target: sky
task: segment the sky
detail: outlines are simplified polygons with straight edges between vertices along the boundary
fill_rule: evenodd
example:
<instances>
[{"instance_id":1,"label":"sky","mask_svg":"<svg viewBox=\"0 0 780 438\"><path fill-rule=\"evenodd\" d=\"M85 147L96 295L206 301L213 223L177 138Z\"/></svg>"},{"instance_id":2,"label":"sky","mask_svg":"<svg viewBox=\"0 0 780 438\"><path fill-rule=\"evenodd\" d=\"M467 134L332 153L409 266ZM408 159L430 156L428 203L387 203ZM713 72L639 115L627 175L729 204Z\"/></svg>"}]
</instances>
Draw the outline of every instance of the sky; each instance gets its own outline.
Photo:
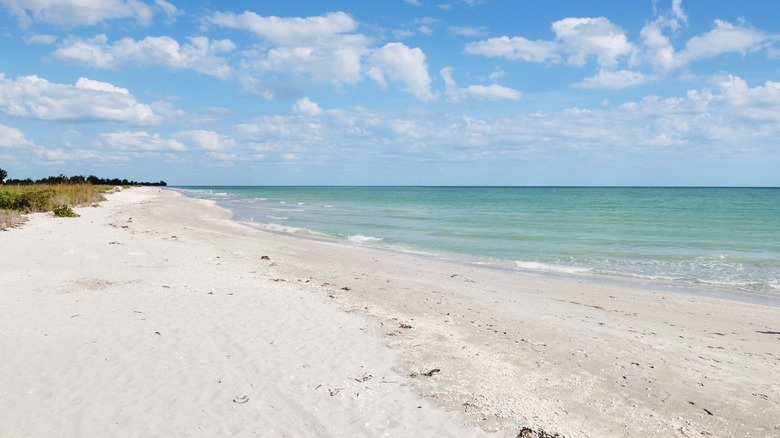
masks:
<instances>
[{"instance_id":1,"label":"sky","mask_svg":"<svg viewBox=\"0 0 780 438\"><path fill-rule=\"evenodd\" d=\"M401 0L233 1L129 0L0 0L0 166L13 178L38 178L62 174L166 182L170 185L499 185L780 186L780 2L761 0L586 0Z\"/></svg>"}]
</instances>

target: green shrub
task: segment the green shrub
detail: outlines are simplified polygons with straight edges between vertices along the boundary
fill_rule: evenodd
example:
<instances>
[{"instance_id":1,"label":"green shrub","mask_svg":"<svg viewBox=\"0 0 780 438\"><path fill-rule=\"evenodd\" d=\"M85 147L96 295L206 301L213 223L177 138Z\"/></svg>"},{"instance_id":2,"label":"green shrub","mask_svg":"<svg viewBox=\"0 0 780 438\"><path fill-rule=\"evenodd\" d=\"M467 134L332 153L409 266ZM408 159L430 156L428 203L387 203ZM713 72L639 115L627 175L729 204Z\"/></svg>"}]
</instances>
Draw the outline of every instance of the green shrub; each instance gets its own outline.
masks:
<instances>
[{"instance_id":1,"label":"green shrub","mask_svg":"<svg viewBox=\"0 0 780 438\"><path fill-rule=\"evenodd\" d=\"M72 210L70 206L66 205L57 205L53 207L54 217L81 217Z\"/></svg>"}]
</instances>

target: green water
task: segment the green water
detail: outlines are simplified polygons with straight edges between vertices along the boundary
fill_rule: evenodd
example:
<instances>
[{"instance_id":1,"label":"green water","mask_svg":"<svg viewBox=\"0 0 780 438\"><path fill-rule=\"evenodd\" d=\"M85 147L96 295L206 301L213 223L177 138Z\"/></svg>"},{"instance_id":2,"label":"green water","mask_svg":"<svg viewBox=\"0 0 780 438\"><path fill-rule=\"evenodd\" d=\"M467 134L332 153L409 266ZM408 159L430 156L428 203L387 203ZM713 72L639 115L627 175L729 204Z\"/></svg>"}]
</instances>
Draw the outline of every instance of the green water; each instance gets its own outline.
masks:
<instances>
[{"instance_id":1,"label":"green water","mask_svg":"<svg viewBox=\"0 0 780 438\"><path fill-rule=\"evenodd\" d=\"M679 285L749 292L780 297L780 189L749 188L563 188L384 187L189 187L188 196L213 199L234 211L236 219L284 231L324 236L364 244L424 253L429 255L527 270L638 279Z\"/></svg>"}]
</instances>

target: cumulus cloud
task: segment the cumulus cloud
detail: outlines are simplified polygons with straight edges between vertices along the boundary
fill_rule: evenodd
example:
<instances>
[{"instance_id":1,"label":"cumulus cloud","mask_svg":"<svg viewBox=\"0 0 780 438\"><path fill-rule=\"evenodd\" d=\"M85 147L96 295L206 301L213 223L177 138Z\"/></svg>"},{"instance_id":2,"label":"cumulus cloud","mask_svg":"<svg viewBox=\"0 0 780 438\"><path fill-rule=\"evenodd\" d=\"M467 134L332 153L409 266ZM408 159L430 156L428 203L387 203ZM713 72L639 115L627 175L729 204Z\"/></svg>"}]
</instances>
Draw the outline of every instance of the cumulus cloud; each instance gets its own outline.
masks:
<instances>
[{"instance_id":1,"label":"cumulus cloud","mask_svg":"<svg viewBox=\"0 0 780 438\"><path fill-rule=\"evenodd\" d=\"M752 28L740 25L735 25L719 20L715 20L713 29L701 35L690 38L682 51L676 52L669 38L663 34L663 26L656 22L649 23L639 32L646 50L645 57L657 71L666 72L683 67L698 60L715 57L727 53L739 53L744 54L762 49L765 42L769 40L769 36L765 33Z\"/></svg>"},{"instance_id":2,"label":"cumulus cloud","mask_svg":"<svg viewBox=\"0 0 780 438\"><path fill-rule=\"evenodd\" d=\"M680 54L684 63L704 58L713 57L724 53L737 52L744 54L750 51L758 50L763 42L767 40L767 35L752 28L741 26L736 26L724 21L719 20L715 20L714 25L714 29L700 36L693 37L686 43L686 47Z\"/></svg>"},{"instance_id":3,"label":"cumulus cloud","mask_svg":"<svg viewBox=\"0 0 780 438\"><path fill-rule=\"evenodd\" d=\"M10 127L0 124L0 148L17 148L22 149L34 147L33 141L27 139L23 133L18 128Z\"/></svg>"},{"instance_id":4,"label":"cumulus cloud","mask_svg":"<svg viewBox=\"0 0 780 438\"><path fill-rule=\"evenodd\" d=\"M216 152L221 152L233 149L236 147L236 140L229 136L221 135L214 131L198 130L193 130L189 131L183 131L176 134L176 137L182 140L195 145L198 149Z\"/></svg>"},{"instance_id":5,"label":"cumulus cloud","mask_svg":"<svg viewBox=\"0 0 780 438\"><path fill-rule=\"evenodd\" d=\"M483 36L488 34L487 28L483 26L481 27L466 27L450 26L448 29L450 33L455 35L466 36Z\"/></svg>"},{"instance_id":6,"label":"cumulus cloud","mask_svg":"<svg viewBox=\"0 0 780 438\"><path fill-rule=\"evenodd\" d=\"M480 55L490 57L501 57L513 60L520 60L528 62L536 62L555 61L560 60L560 56L557 52L558 46L555 42L539 40L533 41L518 36L510 38L506 36L486 40L469 43L465 46L465 53L473 55Z\"/></svg>"},{"instance_id":7,"label":"cumulus cloud","mask_svg":"<svg viewBox=\"0 0 780 438\"><path fill-rule=\"evenodd\" d=\"M322 108L316 103L310 101L308 97L305 97L298 100L293 107L293 111L297 113L303 114L311 116L317 116L323 113Z\"/></svg>"},{"instance_id":8,"label":"cumulus cloud","mask_svg":"<svg viewBox=\"0 0 780 438\"><path fill-rule=\"evenodd\" d=\"M132 159L125 152L113 153L109 153L92 149L80 149L46 148L38 147L33 152L37 158L34 162L47 165L54 164L60 164L71 161L78 161L91 164L120 163L128 162Z\"/></svg>"},{"instance_id":9,"label":"cumulus cloud","mask_svg":"<svg viewBox=\"0 0 780 438\"><path fill-rule=\"evenodd\" d=\"M108 83L81 78L73 85L53 83L34 75L19 77L14 80L5 78L4 74L0 73L0 111L10 116L35 118L43 120L49 120L73 122L102 121L115 121L139 125L160 123L161 119L149 105L141 104L127 90Z\"/></svg>"},{"instance_id":10,"label":"cumulus cloud","mask_svg":"<svg viewBox=\"0 0 780 438\"><path fill-rule=\"evenodd\" d=\"M629 42L623 30L604 17L595 18L568 18L557 21L552 24L552 29L556 34L556 38L560 43L561 50L570 55L568 62L577 66L583 66L589 56L596 56L598 64L602 66L613 66L617 64L618 57L629 55L634 49L633 44Z\"/></svg>"},{"instance_id":11,"label":"cumulus cloud","mask_svg":"<svg viewBox=\"0 0 780 438\"><path fill-rule=\"evenodd\" d=\"M29 44L42 44L47 45L52 44L57 41L58 37L53 35L43 34L36 34L30 35L25 37L25 41Z\"/></svg>"},{"instance_id":12,"label":"cumulus cloud","mask_svg":"<svg viewBox=\"0 0 780 438\"><path fill-rule=\"evenodd\" d=\"M520 36L511 37L505 36L470 43L465 46L465 53L493 57L502 57L512 60L522 60L528 62L556 62L566 57L569 64L582 67L590 56L595 56L600 66L615 66L619 57L629 55L635 50L633 44L629 42L623 30L603 17L595 18L566 18L552 23L551 27L556 36L555 41L541 40L532 41Z\"/></svg>"},{"instance_id":13,"label":"cumulus cloud","mask_svg":"<svg viewBox=\"0 0 780 438\"><path fill-rule=\"evenodd\" d=\"M612 71L601 69L597 75L586 79L573 85L577 88L590 89L621 89L642 84L647 82L647 78L641 72L628 70Z\"/></svg>"},{"instance_id":14,"label":"cumulus cloud","mask_svg":"<svg viewBox=\"0 0 780 438\"><path fill-rule=\"evenodd\" d=\"M6 7L12 16L15 16L22 27L27 27L34 22L46 23L66 28L87 25L94 25L108 20L121 19L133 19L141 25L145 26L151 23L155 10L146 3L136 0L93 0L89 1L77 0L0 0L0 4ZM165 5L164 9L167 14L176 9L170 4L161 0L157 0L157 5Z\"/></svg>"},{"instance_id":15,"label":"cumulus cloud","mask_svg":"<svg viewBox=\"0 0 780 438\"><path fill-rule=\"evenodd\" d=\"M283 18L274 16L264 17L250 11L239 14L228 12L215 12L204 20L207 24L251 32L264 42L240 53L243 59L237 78L247 93L266 99L299 98L307 87L323 84L330 84L335 87L358 84L367 76L375 81L380 88L386 89L389 82L402 84L402 90L410 93L423 102L434 100L436 96L431 90L431 80L427 71L426 58L421 49L408 47L401 43L390 43L378 48L370 47L371 39L357 32L358 24L350 15L343 12L331 12L320 16ZM418 19L413 24L420 25L420 32L426 32L424 28L433 19Z\"/></svg>"},{"instance_id":16,"label":"cumulus cloud","mask_svg":"<svg viewBox=\"0 0 780 438\"><path fill-rule=\"evenodd\" d=\"M206 22L223 27L250 31L267 42L280 45L297 45L308 44L354 31L359 24L349 15L343 12L331 12L322 16L282 18L273 16L264 17L250 11L239 14L228 12L216 12L206 18Z\"/></svg>"},{"instance_id":17,"label":"cumulus cloud","mask_svg":"<svg viewBox=\"0 0 780 438\"><path fill-rule=\"evenodd\" d=\"M264 42L242 53L244 58L238 79L246 92L267 99L288 98L300 93L306 86L328 83L338 87L344 84L356 84L362 80L361 71L362 59L371 51L368 47L369 39L355 31L359 24L345 12L333 12L320 16L283 18L271 16L266 18L250 11L240 14L216 12L204 20L209 24L251 32Z\"/></svg>"},{"instance_id":18,"label":"cumulus cloud","mask_svg":"<svg viewBox=\"0 0 780 438\"><path fill-rule=\"evenodd\" d=\"M687 156L696 161L701 156L735 157L746 146L768 153L778 153L776 138L780 137L780 83L771 81L752 87L738 77L724 76L710 89L692 90L672 98L650 97L612 108L573 108L547 113L506 113L496 117L472 117L454 113L444 114L419 108L405 112L360 107L328 110L313 124L311 118L303 114L258 117L250 123L234 127L241 135L243 147L263 154L267 160L283 160L286 153L306 158L307 164L328 166L334 163L360 163L365 166L414 161L440 163L458 161L482 162L516 160L564 160L603 159L604 155L617 159L662 161ZM459 99L476 98L479 88L460 88L445 69L442 75L452 91L463 93ZM235 153L243 157L240 147ZM445 93L445 99L454 95Z\"/></svg>"},{"instance_id":19,"label":"cumulus cloud","mask_svg":"<svg viewBox=\"0 0 780 438\"><path fill-rule=\"evenodd\" d=\"M663 27L668 27L675 31L677 31L682 25L687 26L688 24L688 18L682 7L682 0L672 0L672 4L670 10L659 13L657 5L658 0L653 0L653 6L654 14L658 15L658 17L655 21L656 24Z\"/></svg>"},{"instance_id":20,"label":"cumulus cloud","mask_svg":"<svg viewBox=\"0 0 780 438\"><path fill-rule=\"evenodd\" d=\"M371 67L368 74L381 87L386 87L386 79L404 84L407 91L411 93L419 100L425 102L430 101L436 98L430 88L431 80L427 70L426 58L421 49L417 48L410 48L401 43L388 43L370 56L369 63Z\"/></svg>"},{"instance_id":21,"label":"cumulus cloud","mask_svg":"<svg viewBox=\"0 0 780 438\"><path fill-rule=\"evenodd\" d=\"M486 100L519 100L522 96L522 92L496 84L492 84L488 86L480 85L471 85L465 88L459 88L452 77L452 67L444 67L440 73L445 82L446 89L445 93L449 100L454 101L458 101L468 97L472 98Z\"/></svg>"},{"instance_id":22,"label":"cumulus cloud","mask_svg":"<svg viewBox=\"0 0 780 438\"><path fill-rule=\"evenodd\" d=\"M181 45L175 40L169 37L148 37L137 41L131 38L124 38L109 45L106 35L98 35L89 39L72 37L67 40L53 53L54 57L67 63L105 69L118 69L124 66L146 67L156 65L173 69L190 69L222 79L228 79L233 71L227 60L219 55L232 52L236 46L229 40L210 40L205 37L190 37L188 43Z\"/></svg>"},{"instance_id":23,"label":"cumulus cloud","mask_svg":"<svg viewBox=\"0 0 780 438\"><path fill-rule=\"evenodd\" d=\"M101 144L108 146L114 149L129 151L186 151L187 147L182 143L173 139L162 139L158 133L150 134L145 131L117 131L109 133L101 133L99 136Z\"/></svg>"}]
</instances>

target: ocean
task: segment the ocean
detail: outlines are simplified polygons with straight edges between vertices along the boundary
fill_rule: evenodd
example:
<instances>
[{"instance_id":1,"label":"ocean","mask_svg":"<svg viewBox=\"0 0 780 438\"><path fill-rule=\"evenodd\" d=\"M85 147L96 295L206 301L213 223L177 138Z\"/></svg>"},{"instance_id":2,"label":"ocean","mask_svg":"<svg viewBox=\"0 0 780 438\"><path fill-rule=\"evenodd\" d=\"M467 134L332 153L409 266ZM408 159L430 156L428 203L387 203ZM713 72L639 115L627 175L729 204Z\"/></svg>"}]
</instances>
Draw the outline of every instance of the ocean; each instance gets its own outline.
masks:
<instances>
[{"instance_id":1,"label":"ocean","mask_svg":"<svg viewBox=\"0 0 780 438\"><path fill-rule=\"evenodd\" d=\"M270 187L181 187L187 196L212 200L234 212L234 220L275 230L415 253L427 256L519 270L606 279L622 279L654 285L752 294L780 298L780 188L501 187Z\"/></svg>"}]
</instances>

